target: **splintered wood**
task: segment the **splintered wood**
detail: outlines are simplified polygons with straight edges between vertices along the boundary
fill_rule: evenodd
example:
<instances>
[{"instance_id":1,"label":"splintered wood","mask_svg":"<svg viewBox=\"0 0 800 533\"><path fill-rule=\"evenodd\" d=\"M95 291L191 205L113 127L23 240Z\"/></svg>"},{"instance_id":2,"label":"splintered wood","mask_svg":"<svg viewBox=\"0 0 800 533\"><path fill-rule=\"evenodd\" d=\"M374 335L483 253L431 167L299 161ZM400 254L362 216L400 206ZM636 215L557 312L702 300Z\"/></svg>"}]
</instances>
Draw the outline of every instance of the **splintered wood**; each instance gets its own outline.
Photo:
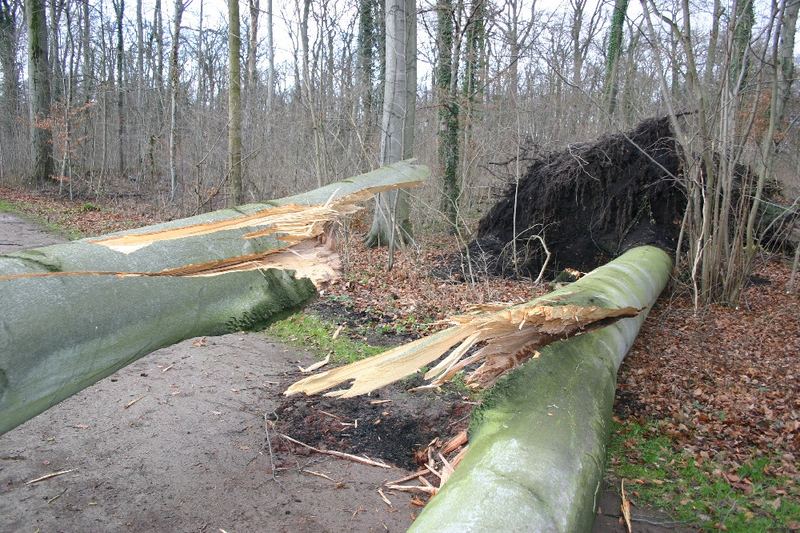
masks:
<instances>
[{"instance_id":1,"label":"splintered wood","mask_svg":"<svg viewBox=\"0 0 800 533\"><path fill-rule=\"evenodd\" d=\"M541 298L528 303L512 307L493 305L476 306L467 313L446 320L453 326L445 330L400 346L378 355L341 367L307 377L291 385L283 394L290 395L298 393L315 394L349 382L351 386L327 392L326 396L346 398L365 394L415 373L421 368L443 358L423 376L430 382L417 390L440 386L468 366L480 363L479 367L468 375L465 383L472 388L484 388L493 385L499 377L537 355L536 349L555 341L573 336L589 329L607 325L621 318L636 316L640 309L629 307L612 309L592 305L586 306L570 304L559 305L556 301ZM478 347L474 353L467 355L473 347Z\"/></svg>"},{"instance_id":2,"label":"splintered wood","mask_svg":"<svg viewBox=\"0 0 800 533\"><path fill-rule=\"evenodd\" d=\"M155 272L75 271L15 274L0 276L0 281L30 278L88 276L146 277L202 277L254 270L277 269L294 271L297 278L308 278L319 288L339 277L341 262L335 247L332 228L333 222L362 210L361 203L382 191L417 185L413 182L400 185L375 186L337 198L333 195L325 204L308 206L291 204L262 210L255 213L219 221L151 232L99 238L89 242L125 254L130 254L158 242L174 240L245 228L263 228L243 234L244 240L273 235L285 245L255 253L199 263L195 263Z\"/></svg>"},{"instance_id":3,"label":"splintered wood","mask_svg":"<svg viewBox=\"0 0 800 533\"><path fill-rule=\"evenodd\" d=\"M441 490L465 455L468 448L468 439L466 431L462 431L444 444L439 438L434 439L427 447L418 451L415 455L417 462L424 468L412 474L399 479L385 482L384 486L388 489L401 492L420 493L433 497ZM449 461L445 456L449 454L455 454ZM426 476L430 476L435 483L431 483ZM414 481L419 484L407 484Z\"/></svg>"}]
</instances>

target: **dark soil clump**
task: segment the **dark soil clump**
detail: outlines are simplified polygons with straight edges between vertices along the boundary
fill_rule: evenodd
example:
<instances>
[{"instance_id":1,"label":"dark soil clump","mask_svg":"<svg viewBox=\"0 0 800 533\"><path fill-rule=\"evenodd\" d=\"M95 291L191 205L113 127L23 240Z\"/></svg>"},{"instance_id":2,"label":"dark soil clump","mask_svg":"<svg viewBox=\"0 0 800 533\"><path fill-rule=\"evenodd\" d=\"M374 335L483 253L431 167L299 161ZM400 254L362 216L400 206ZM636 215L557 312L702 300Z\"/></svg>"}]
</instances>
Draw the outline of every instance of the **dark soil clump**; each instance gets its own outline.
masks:
<instances>
[{"instance_id":1,"label":"dark soil clump","mask_svg":"<svg viewBox=\"0 0 800 533\"><path fill-rule=\"evenodd\" d=\"M429 392L409 393L404 390L423 383L417 376L418 383L403 382L377 391L368 396L340 400L316 396L291 396L282 401L276 413L276 430L315 447L366 456L372 459L380 459L396 466L412 469L419 468L414 459L414 452L424 448L436 437L446 439L467 427L472 406L456 390L434 395Z\"/></svg>"},{"instance_id":2,"label":"dark soil clump","mask_svg":"<svg viewBox=\"0 0 800 533\"><path fill-rule=\"evenodd\" d=\"M547 258L542 245L534 236L541 235L552 255L547 269L554 273L566 268L589 271L637 245L652 244L671 251L675 247L686 202L684 192L675 179L680 170L680 159L668 118L648 119L629 132L603 136L595 142L571 145L566 150L533 155L526 174L519 182L508 185L503 196L480 221L477 237L471 245L471 257L492 274L537 276ZM516 239L516 258L513 243Z\"/></svg>"}]
</instances>

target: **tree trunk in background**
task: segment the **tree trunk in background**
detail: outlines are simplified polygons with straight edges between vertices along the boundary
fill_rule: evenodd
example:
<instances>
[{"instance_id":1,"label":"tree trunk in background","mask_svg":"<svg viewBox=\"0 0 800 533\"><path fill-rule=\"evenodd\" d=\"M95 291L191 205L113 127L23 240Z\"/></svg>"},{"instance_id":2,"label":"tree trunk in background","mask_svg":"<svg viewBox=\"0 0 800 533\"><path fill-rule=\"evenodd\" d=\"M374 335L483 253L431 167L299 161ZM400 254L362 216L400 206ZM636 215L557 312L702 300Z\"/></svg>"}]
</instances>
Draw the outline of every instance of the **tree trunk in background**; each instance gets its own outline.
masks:
<instances>
[{"instance_id":1,"label":"tree trunk in background","mask_svg":"<svg viewBox=\"0 0 800 533\"><path fill-rule=\"evenodd\" d=\"M82 14L82 20L81 37L83 53L81 73L82 73L82 97L84 103L90 103L92 94L94 72L93 57L91 43L91 24L89 6L89 0L83 0L81 4ZM88 132L88 120L85 126Z\"/></svg>"},{"instance_id":2,"label":"tree trunk in background","mask_svg":"<svg viewBox=\"0 0 800 533\"><path fill-rule=\"evenodd\" d=\"M179 83L179 66L178 59L181 21L183 13L184 7L182 0L175 0L174 7L174 21L171 50L170 55L170 121L169 144L170 188L170 200L174 202L175 198L177 183L177 170L176 166L177 150L177 114Z\"/></svg>"},{"instance_id":3,"label":"tree trunk in background","mask_svg":"<svg viewBox=\"0 0 800 533\"><path fill-rule=\"evenodd\" d=\"M417 80L416 5L414 0L386 0L386 51L386 79L384 92L380 160L381 166L413 157ZM409 200L407 191L399 190L381 193L377 196L372 226L365 240L367 247L389 245L390 249L411 242L412 232L409 216ZM390 254L390 269L392 259Z\"/></svg>"},{"instance_id":4,"label":"tree trunk in background","mask_svg":"<svg viewBox=\"0 0 800 533\"><path fill-rule=\"evenodd\" d=\"M16 116L19 104L19 93L20 73L16 63L17 37L17 5L9 0L0 0L0 69L2 70L3 80L2 92L3 98L0 110L3 114L3 121L5 125L8 120L8 127L13 128L13 120Z\"/></svg>"},{"instance_id":5,"label":"tree trunk in background","mask_svg":"<svg viewBox=\"0 0 800 533\"><path fill-rule=\"evenodd\" d=\"M49 22L50 26L50 35L48 39L49 50L48 56L50 67L51 103L60 100L62 96L62 90L64 79L63 65L61 63L59 53L61 46L60 37L61 15L65 7L65 2L59 2L56 0L51 0L45 3L49 6L50 16Z\"/></svg>"},{"instance_id":6,"label":"tree trunk in background","mask_svg":"<svg viewBox=\"0 0 800 533\"><path fill-rule=\"evenodd\" d=\"M749 260L753 257L756 251L755 242L755 234L756 222L761 205L761 200L766 180L771 178L774 170L774 161L777 148L775 137L782 125L785 113L786 105L791 95L791 85L794 80L794 49L798 15L800 8L800 0L783 0L783 6L780 27L780 38L777 48L773 53L774 69L771 95L769 123L761 142L761 161L758 170L758 179L756 184L755 199L748 214L745 244Z\"/></svg>"},{"instance_id":7,"label":"tree trunk in background","mask_svg":"<svg viewBox=\"0 0 800 533\"><path fill-rule=\"evenodd\" d=\"M48 123L50 112L50 88L46 18L46 13L42 0L26 0L25 5L28 28L28 72L30 91L31 138L33 154L33 167L31 176L38 186L42 187L53 173L52 144L52 132Z\"/></svg>"},{"instance_id":8,"label":"tree trunk in background","mask_svg":"<svg viewBox=\"0 0 800 533\"><path fill-rule=\"evenodd\" d=\"M161 0L155 0L154 11L154 31L156 43L156 62L154 76L154 83L158 98L158 111L159 130L163 130L163 118L165 113L164 96L164 79L163 75L164 69L164 57L163 20Z\"/></svg>"},{"instance_id":9,"label":"tree trunk in background","mask_svg":"<svg viewBox=\"0 0 800 533\"><path fill-rule=\"evenodd\" d=\"M228 0L229 14L229 30L228 34L229 52L229 96L228 144L229 190L226 204L230 207L241 204L243 199L241 158L242 146L241 82L240 67L240 54L241 44L238 0Z\"/></svg>"},{"instance_id":10,"label":"tree trunk in background","mask_svg":"<svg viewBox=\"0 0 800 533\"><path fill-rule=\"evenodd\" d=\"M755 21L754 4L754 0L736 0L734 8L735 14L735 24L731 65L729 72L730 82L731 87L735 87L739 85L740 78L743 84L746 74L748 63L749 65L747 54L749 48L753 25Z\"/></svg>"},{"instance_id":11,"label":"tree trunk in background","mask_svg":"<svg viewBox=\"0 0 800 533\"><path fill-rule=\"evenodd\" d=\"M116 66L117 74L116 87L117 97L116 102L118 118L118 173L120 177L125 176L125 148L124 137L125 125L124 102L124 92L123 83L124 79L123 64L124 45L123 44L123 28L124 0L114 0L114 6L116 17L116 30L117 34L116 57Z\"/></svg>"},{"instance_id":12,"label":"tree trunk in background","mask_svg":"<svg viewBox=\"0 0 800 533\"><path fill-rule=\"evenodd\" d=\"M617 97L619 86L618 65L621 52L623 37L624 23L629 2L629 0L615 0L609 32L609 38L605 70L604 91L606 98L609 117L613 117L616 111Z\"/></svg>"},{"instance_id":13,"label":"tree trunk in background","mask_svg":"<svg viewBox=\"0 0 800 533\"><path fill-rule=\"evenodd\" d=\"M453 65L453 0L437 0L437 51L438 62L436 72L437 76L436 81L439 110L438 153L440 170L442 174L443 195L440 207L451 227L451 232L458 228L458 208L461 191L458 177L459 143L458 135L459 127L459 106L456 93L451 90L457 82L457 70Z\"/></svg>"},{"instance_id":14,"label":"tree trunk in background","mask_svg":"<svg viewBox=\"0 0 800 533\"><path fill-rule=\"evenodd\" d=\"M369 143L373 121L373 86L374 64L373 54L375 46L375 23L373 10L374 0L360 0L359 5L358 59L359 83L359 91L361 95L362 128L364 132L363 136Z\"/></svg>"},{"instance_id":15,"label":"tree trunk in background","mask_svg":"<svg viewBox=\"0 0 800 533\"><path fill-rule=\"evenodd\" d=\"M275 78L274 28L273 25L273 0L267 0L267 46L268 62L267 91L267 111L269 115L272 111L274 102ZM273 123L269 119L268 124Z\"/></svg>"},{"instance_id":16,"label":"tree trunk in background","mask_svg":"<svg viewBox=\"0 0 800 533\"><path fill-rule=\"evenodd\" d=\"M254 90L257 77L256 65L257 57L258 33L258 21L260 13L260 0L248 0L249 14L249 35L247 53L247 89L251 95Z\"/></svg>"}]
</instances>

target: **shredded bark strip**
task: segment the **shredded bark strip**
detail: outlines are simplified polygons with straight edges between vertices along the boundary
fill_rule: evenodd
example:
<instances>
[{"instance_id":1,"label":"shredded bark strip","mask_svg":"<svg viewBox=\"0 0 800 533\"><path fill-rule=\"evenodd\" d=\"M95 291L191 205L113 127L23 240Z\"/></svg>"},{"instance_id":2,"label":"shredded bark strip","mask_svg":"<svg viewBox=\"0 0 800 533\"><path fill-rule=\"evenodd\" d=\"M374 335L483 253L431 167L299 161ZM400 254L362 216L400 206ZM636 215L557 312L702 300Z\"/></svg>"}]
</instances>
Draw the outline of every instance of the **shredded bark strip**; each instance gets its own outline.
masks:
<instances>
[{"instance_id":1,"label":"shredded bark strip","mask_svg":"<svg viewBox=\"0 0 800 533\"><path fill-rule=\"evenodd\" d=\"M216 222L205 223L161 231L104 238L90 241L94 244L105 246L120 253L129 254L156 242L179 239L228 230L262 226L267 227L243 235L244 240L276 234L279 240L285 242L286 246L266 250L261 252L172 268L156 272L82 271L31 273L0 275L0 282L31 278L91 276L146 277L196 277L271 268L295 271L296 278L308 278L318 287L338 278L341 264L333 243L332 224L343 217L354 214L363 208L357 204L380 192L410 186L404 183L400 185L379 186L373 187L335 199L331 198L324 204L311 206L291 204L263 210L253 214Z\"/></svg>"},{"instance_id":2,"label":"shredded bark strip","mask_svg":"<svg viewBox=\"0 0 800 533\"><path fill-rule=\"evenodd\" d=\"M450 352L423 377L431 382L414 390L438 387L469 365L483 363L466 378L466 384L473 388L488 388L501 376L536 355L535 349L560 339L573 336L589 329L607 325L621 318L636 316L640 310L633 307L610 309L597 306L565 305L553 305L554 301L542 298L510 308L498 305L476 307L469 313L453 317L448 320L452 327L427 337L416 340L383 353L348 365L307 377L291 385L283 394L290 395L298 393L316 394L350 381L350 387L327 392L326 396L346 398L365 394L408 376ZM473 354L465 358L468 352L479 344L483 345Z\"/></svg>"},{"instance_id":3,"label":"shredded bark strip","mask_svg":"<svg viewBox=\"0 0 800 533\"><path fill-rule=\"evenodd\" d=\"M211 234L222 231L252 227L266 226L265 229L248 233L244 237L249 239L279 233L283 234L279 238L286 242L295 242L315 237L322 234L327 223L338 219L342 216L352 214L362 209L358 203L368 199L378 193L403 187L407 188L419 185L419 183L404 183L400 184L372 187L335 199L335 193L325 204L312 206L292 204L265 209L252 214L220 221L197 224L184 227L144 233L101 238L91 242L125 254L131 253L157 242Z\"/></svg>"}]
</instances>

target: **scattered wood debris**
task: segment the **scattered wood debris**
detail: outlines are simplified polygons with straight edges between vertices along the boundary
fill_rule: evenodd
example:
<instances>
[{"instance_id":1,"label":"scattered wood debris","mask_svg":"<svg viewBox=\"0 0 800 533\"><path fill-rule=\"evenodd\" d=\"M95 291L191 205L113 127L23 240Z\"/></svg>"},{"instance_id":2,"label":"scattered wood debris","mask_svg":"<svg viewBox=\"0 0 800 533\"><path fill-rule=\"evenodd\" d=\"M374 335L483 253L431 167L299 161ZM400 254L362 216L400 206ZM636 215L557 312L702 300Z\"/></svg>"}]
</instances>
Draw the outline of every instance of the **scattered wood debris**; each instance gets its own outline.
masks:
<instances>
[{"instance_id":1,"label":"scattered wood debris","mask_svg":"<svg viewBox=\"0 0 800 533\"><path fill-rule=\"evenodd\" d=\"M340 458L371 466L389 469L391 467L385 463L376 461L371 459L333 450L325 450L317 448L301 442L284 434L280 434L281 437L290 442L308 449L314 452Z\"/></svg>"},{"instance_id":2,"label":"scattered wood debris","mask_svg":"<svg viewBox=\"0 0 800 533\"><path fill-rule=\"evenodd\" d=\"M133 400L132 400L126 404L123 408L126 409L130 408L132 406L144 398L146 396L142 396Z\"/></svg>"},{"instance_id":3,"label":"scattered wood debris","mask_svg":"<svg viewBox=\"0 0 800 533\"><path fill-rule=\"evenodd\" d=\"M621 511L625 524L628 533L632 533L631 514L631 505L629 500L627 499L624 486L624 478L620 483L621 493Z\"/></svg>"},{"instance_id":4,"label":"scattered wood debris","mask_svg":"<svg viewBox=\"0 0 800 533\"><path fill-rule=\"evenodd\" d=\"M309 373L319 369L329 363L331 358L331 354L330 353L322 360L312 364L307 367L302 367L298 366L301 373Z\"/></svg>"},{"instance_id":5,"label":"scattered wood debris","mask_svg":"<svg viewBox=\"0 0 800 533\"><path fill-rule=\"evenodd\" d=\"M417 456L427 458L423 464L424 468L402 478L385 482L384 486L388 489L404 492L424 494L432 497L438 493L453 473L468 449L468 437L465 430L443 443L439 438L434 439L427 447L419 451ZM414 480L418 481L418 485L404 484ZM433 476L434 484L425 476ZM448 460L445 456L455 454L452 459Z\"/></svg>"},{"instance_id":6,"label":"scattered wood debris","mask_svg":"<svg viewBox=\"0 0 800 533\"><path fill-rule=\"evenodd\" d=\"M64 470L55 472L44 475L26 482L25 485L30 485L56 477L75 471L77 469L68 469Z\"/></svg>"}]
</instances>

